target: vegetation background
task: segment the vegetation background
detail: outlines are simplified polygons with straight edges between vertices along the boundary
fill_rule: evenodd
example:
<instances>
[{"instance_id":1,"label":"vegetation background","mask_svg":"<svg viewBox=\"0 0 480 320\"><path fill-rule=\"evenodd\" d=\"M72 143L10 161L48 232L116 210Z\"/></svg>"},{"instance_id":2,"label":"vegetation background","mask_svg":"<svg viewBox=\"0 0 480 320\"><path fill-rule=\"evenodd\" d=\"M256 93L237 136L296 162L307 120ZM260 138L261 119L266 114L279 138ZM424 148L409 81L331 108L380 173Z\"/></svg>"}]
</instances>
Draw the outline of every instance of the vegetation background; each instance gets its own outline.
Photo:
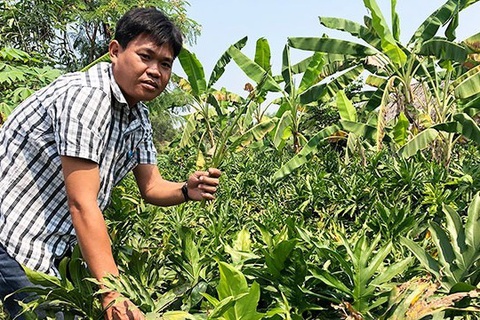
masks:
<instances>
[{"instance_id":1,"label":"vegetation background","mask_svg":"<svg viewBox=\"0 0 480 320\"><path fill-rule=\"evenodd\" d=\"M390 0L390 12L383 12L374 0L362 1L369 13L361 23L338 17L320 17L319 23L331 31L348 33L355 41L337 39L326 34L320 37L289 37L281 52L272 52L267 38L256 39L253 57L243 53L249 38L234 39L208 75L197 55L185 48L178 58L183 72L173 76L168 92L149 104L159 152L158 166L166 179L183 180L194 170L216 165L224 171L217 200L210 203L187 203L173 208L158 208L143 204L131 175L116 188L106 216L121 277L108 279L109 286L132 300L152 319L479 319L480 245L480 171L478 114L480 107L480 33L474 29L468 39L457 39L455 32L462 12L479 1L473 0L448 0L430 14L407 43L401 43L397 0ZM79 70L103 57L117 18L134 5L159 7L180 24L189 44L195 43L200 31L198 23L187 16L187 1L76 0L12 1L0 1L0 124L23 99L64 72ZM60 264L61 280L27 269L32 281L42 287L24 289L37 293L37 299L24 305L27 316L40 305L51 319L60 310L66 318L99 319L102 315L96 283L89 276L78 249ZM227 72L226 65L235 64L249 80L242 94L217 87L217 81ZM272 72L272 56L281 56L280 74ZM301 61L292 60L294 49L311 53Z\"/></svg>"}]
</instances>

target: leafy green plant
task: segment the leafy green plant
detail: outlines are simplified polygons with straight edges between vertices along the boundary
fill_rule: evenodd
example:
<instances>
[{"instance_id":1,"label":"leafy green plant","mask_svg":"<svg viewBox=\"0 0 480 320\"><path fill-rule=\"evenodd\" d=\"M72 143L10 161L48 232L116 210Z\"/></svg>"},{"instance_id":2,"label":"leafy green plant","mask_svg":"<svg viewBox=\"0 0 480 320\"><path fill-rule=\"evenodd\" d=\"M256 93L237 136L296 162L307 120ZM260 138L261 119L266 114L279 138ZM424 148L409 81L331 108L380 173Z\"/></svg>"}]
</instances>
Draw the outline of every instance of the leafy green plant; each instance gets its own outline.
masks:
<instances>
[{"instance_id":1,"label":"leafy green plant","mask_svg":"<svg viewBox=\"0 0 480 320\"><path fill-rule=\"evenodd\" d=\"M234 267L224 262L219 261L220 278L217 288L218 299L208 294L203 294L214 307L209 314L208 319L215 319L219 318L227 320L248 319L254 320L263 318L263 314L257 312L257 308L260 297L260 288L258 283L254 282L249 286L245 277L241 272Z\"/></svg>"},{"instance_id":2,"label":"leafy green plant","mask_svg":"<svg viewBox=\"0 0 480 320\"><path fill-rule=\"evenodd\" d=\"M97 289L95 284L87 280L90 275L82 258L80 252L78 245L74 250L72 256L63 258L60 263L58 268L60 277L53 276L40 272L25 268L26 273L32 283L38 286L20 289L18 292L29 292L35 294L35 299L21 304L26 315L35 317L34 310L40 310L50 317L55 317L55 313L61 311L65 317L73 318L77 316L87 319L96 320L103 318L103 310L100 301L97 297Z\"/></svg>"},{"instance_id":3,"label":"leafy green plant","mask_svg":"<svg viewBox=\"0 0 480 320\"><path fill-rule=\"evenodd\" d=\"M60 75L60 71L51 67L47 66L39 55L29 54L21 50L7 47L8 48L0 48L0 90L2 94L0 97L0 125L18 104L24 100L34 92L52 81Z\"/></svg>"},{"instance_id":4,"label":"leafy green plant","mask_svg":"<svg viewBox=\"0 0 480 320\"><path fill-rule=\"evenodd\" d=\"M459 43L454 42L454 31L458 24L458 13L476 2L449 0L425 20L405 47L399 41L399 18L395 8L396 0L391 0L392 20L392 31L375 0L365 0L364 4L372 15L365 18L365 25L339 18L320 17L320 23L330 29L346 32L368 44L367 46L350 41L335 39L325 36L318 38L290 37L287 44L293 48L312 51L316 54L343 55L342 62L350 66L363 65L371 73L365 82L376 90L362 91L354 98L360 117L351 117L352 113L341 114L340 129L366 139L368 146L380 150L387 141L401 156L409 157L426 148L430 148L435 159L447 165L450 161L454 144L463 136L480 143L480 130L471 117L478 112L478 78L480 74L478 66L466 72L464 64L469 54L476 52L473 43L478 43L478 34ZM317 136L312 137L301 154L290 161L275 174L280 179L296 168L304 164L307 157L319 149L315 146L325 140L326 134L320 130ZM344 96L342 100L337 97L337 108L343 109L352 103ZM434 37L442 25L447 25L446 38Z\"/></svg>"},{"instance_id":5,"label":"leafy green plant","mask_svg":"<svg viewBox=\"0 0 480 320\"><path fill-rule=\"evenodd\" d=\"M375 309L385 304L388 300L388 292L392 289L392 285L390 281L404 272L411 262L413 258L409 258L393 263L385 263L387 257L391 252L393 245L391 242L383 246L379 246L381 238L380 234L375 237L370 244L365 235L360 235L353 241L347 239L345 235L341 233L337 233L341 244L341 248L332 249L320 246L318 248L319 253L330 259L332 265L329 267L315 267L311 269L312 276L329 286L334 290L333 297L340 296L336 299L349 300L353 311L357 312L367 319L371 319L375 318Z\"/></svg>"},{"instance_id":6,"label":"leafy green plant","mask_svg":"<svg viewBox=\"0 0 480 320\"><path fill-rule=\"evenodd\" d=\"M480 193L478 193L472 200L464 223L461 215L448 205L444 206L443 210L446 219L444 227L432 220L429 224L429 229L436 251L431 253L409 238L402 237L400 242L409 248L427 271L433 275L442 285L445 290L451 291L465 283L472 287L477 285L480 281L480 226L478 222L480 213Z\"/></svg>"},{"instance_id":7,"label":"leafy green plant","mask_svg":"<svg viewBox=\"0 0 480 320\"><path fill-rule=\"evenodd\" d=\"M273 144L279 150L283 149L287 142L291 139L294 151L298 153L307 141L300 129L302 116L308 110L308 106L322 99L326 99L332 95L332 91L339 90L347 86L349 82L358 77L362 71L362 67L353 67L347 70L335 69L344 73L333 75L327 71L336 60L318 53L296 64L291 64L290 53L290 47L286 44L282 56L282 71L280 76L272 76L269 56L261 53L270 51L268 43L265 39L258 39L256 50L254 61L250 59L240 51L241 48L230 47L229 52L233 59L248 77L257 81L267 74L267 80L264 88L265 92L280 93L281 97L273 101L279 106L276 116L277 120L273 136ZM303 74L299 86L295 88L295 75ZM279 84L284 83L283 88Z\"/></svg>"},{"instance_id":8,"label":"leafy green plant","mask_svg":"<svg viewBox=\"0 0 480 320\"><path fill-rule=\"evenodd\" d=\"M224 72L226 66L231 60L230 50L241 48L245 45L247 38L243 38L230 47L229 51L224 53L215 66L207 83L204 72L203 67L194 54L184 47L179 56L179 60L189 80L183 79L179 81L180 86L190 94L192 103L188 104L195 110L188 116L179 146L184 147L191 144L196 140L198 151L197 166L201 168L205 167L205 158L209 157L207 166L219 167L226 153L246 146L256 140L261 140L273 127L273 122L267 119L256 124L247 113L251 108L251 104L268 78L264 77L258 79L257 89L253 90L245 101L227 92L221 93L212 87ZM251 121L246 121L247 117Z\"/></svg>"}]
</instances>

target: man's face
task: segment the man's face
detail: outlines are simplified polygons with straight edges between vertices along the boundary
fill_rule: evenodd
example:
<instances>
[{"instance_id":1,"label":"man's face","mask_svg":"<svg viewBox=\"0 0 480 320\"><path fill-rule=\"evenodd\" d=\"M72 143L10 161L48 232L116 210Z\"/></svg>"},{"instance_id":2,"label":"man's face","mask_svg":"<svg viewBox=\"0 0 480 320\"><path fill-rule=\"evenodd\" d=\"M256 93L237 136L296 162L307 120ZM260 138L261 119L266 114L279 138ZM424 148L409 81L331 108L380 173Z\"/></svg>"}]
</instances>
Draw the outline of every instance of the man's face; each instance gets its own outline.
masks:
<instances>
[{"instance_id":1,"label":"man's face","mask_svg":"<svg viewBox=\"0 0 480 320\"><path fill-rule=\"evenodd\" d=\"M149 101L157 97L165 88L170 78L174 59L173 52L170 46L166 44L159 46L151 40L149 36L145 34L141 34L135 38L124 48L115 40L110 43L109 50L113 68L113 74L129 105L132 106L140 101Z\"/></svg>"}]
</instances>

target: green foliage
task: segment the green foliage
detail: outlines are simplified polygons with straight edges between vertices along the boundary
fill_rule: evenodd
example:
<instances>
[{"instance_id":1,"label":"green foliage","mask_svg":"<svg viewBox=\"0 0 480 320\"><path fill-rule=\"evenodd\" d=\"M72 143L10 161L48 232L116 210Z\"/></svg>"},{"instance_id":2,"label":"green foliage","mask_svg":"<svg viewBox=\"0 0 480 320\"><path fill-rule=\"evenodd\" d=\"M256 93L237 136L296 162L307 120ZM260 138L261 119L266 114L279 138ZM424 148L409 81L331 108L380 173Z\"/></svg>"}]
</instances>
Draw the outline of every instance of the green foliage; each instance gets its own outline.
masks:
<instances>
[{"instance_id":1,"label":"green foliage","mask_svg":"<svg viewBox=\"0 0 480 320\"><path fill-rule=\"evenodd\" d=\"M36 55L31 55L26 52L16 49L8 47L4 48L0 48L0 125L6 118L20 102L24 100L34 92L52 81L60 75L60 71L46 65L40 56Z\"/></svg>"},{"instance_id":2,"label":"green foliage","mask_svg":"<svg viewBox=\"0 0 480 320\"><path fill-rule=\"evenodd\" d=\"M267 145L258 147L262 152L250 148L226 158L218 198L213 204L188 203L177 207L157 208L142 203L131 175L117 187L106 215L111 233L113 249L122 276L109 279L108 285L133 301L152 319L171 318L202 319L215 316L237 318L244 312L256 317L303 319L341 319L343 314L386 319L393 314L404 315L414 309L403 308L411 303L409 282L432 272L423 266L410 263L414 257L395 241L402 236L433 254L436 247L426 246L425 232L429 225L438 224L436 235L452 233L452 227L443 228L442 201L446 206L474 214L476 206L473 196L478 186L461 177L470 176L472 181L480 179L478 148L463 148L455 170L417 158L405 160L392 159L389 153L366 154L367 167L360 158L353 158L345 165L335 149L327 150L313 158L311 166L304 166L284 180L274 183L271 177L285 159L289 159L293 154L279 155L275 149ZM166 178L186 175L195 168L196 153L185 154L179 149L173 149L158 159L162 172ZM441 287L418 292L419 301L442 303L444 313L462 300L461 312L472 310L475 300L464 302L470 291L446 293ZM80 313L72 302L73 292L68 282L54 278L49 290L62 293L52 306ZM70 280L74 287L89 284L93 290L83 294L82 299L96 305L94 282L82 281L79 285ZM427 182L441 190L435 200L427 190ZM471 285L478 285L474 272L469 272ZM445 209L450 216L455 211Z\"/></svg>"},{"instance_id":3,"label":"green foliage","mask_svg":"<svg viewBox=\"0 0 480 320\"><path fill-rule=\"evenodd\" d=\"M472 44L478 42L478 38L474 36L461 42L455 42L454 30L458 25L458 13L478 1L461 2L450 0L429 16L417 30L409 43L404 46L399 41L399 17L395 9L396 1L391 1L393 32L375 0L365 0L364 5L372 15L365 17L364 25L340 18L320 17L320 23L330 29L346 32L368 44L364 46L351 41L335 39L325 36L318 38L308 37L304 38L292 37L287 41L290 47L314 52L312 59L322 53L326 58L333 56L353 70L355 66L364 67L370 74L365 82L375 90L368 92L360 92L354 97L359 113L354 121L341 114L340 128L349 134L348 138L351 145L356 140L355 145L380 150L386 142L403 157L410 157L422 150L429 150L433 159L448 165L451 159L453 145L463 136L480 144L480 130L471 116L478 113L479 71L478 67L465 68L467 58L474 61L473 56L476 52ZM309 147L293 161L299 164L294 166L290 162L276 174L277 178L282 178L306 162L299 159L317 151L310 146L319 140L314 137L308 143ZM464 113L462 106L468 97L476 100L469 105L469 114ZM439 32L440 26L449 24L444 37L434 36ZM336 101L340 112L345 109L345 96ZM317 99L323 95L325 90L315 87L314 96ZM334 96L342 87L331 87ZM310 95L303 95L305 101L311 102Z\"/></svg>"},{"instance_id":4,"label":"green foliage","mask_svg":"<svg viewBox=\"0 0 480 320\"><path fill-rule=\"evenodd\" d=\"M366 46L330 38L290 38L282 54L281 75L272 75L268 40L258 39L252 60L241 51L248 39L237 40L220 58L208 78L194 53L184 49L179 58L188 79L173 77L178 86L150 105L153 126L171 129L157 134L173 143L160 145L158 164L164 178L180 181L207 162L221 166L223 173L217 199L210 203L190 203L162 209L143 203L131 174L116 187L105 215L120 276L106 278L107 286L135 302L149 319L407 319L420 315L436 318L478 315L478 227L480 172L478 141L479 69L473 56L478 35L459 43L453 40L459 11L478 1L449 1L427 18L407 46L400 45L396 0L392 0L392 30L374 0L364 1L371 14L364 25L338 18L320 18L320 23L332 29L345 31L365 41ZM33 282L44 286L22 290L38 293L38 298L24 305L27 313L41 306L49 315L61 309L67 317L102 318L98 287L88 274L78 250L60 263L60 279L28 270ZM133 3L129 1L71 2L80 7L75 13L57 12L56 0L50 0L30 9L45 13L45 37L54 29L63 37L67 26L77 29L78 42L75 48L82 65L98 55L112 31L112 22ZM0 106L4 116L32 91L51 81L60 72L44 67L44 56L7 47L0 50ZM232 59L257 85L247 84L248 98L214 87ZM8 16L26 6L24 0L0 4L13 10L1 13L8 23L0 27L17 44L27 40L19 35L17 25L27 26L28 18ZM185 116L182 137L174 138L173 128L164 124L166 110L185 106L191 113ZM150 1L140 5L156 4L195 30L195 23L185 17L186 2ZM428 106L421 110L414 106L413 78L421 84ZM266 117L264 102L270 93L282 95L271 102L280 108L273 118ZM294 48L313 50L312 56L297 63L290 61L290 50ZM359 92L359 82L365 66L372 74L366 81L377 89L372 92ZM402 106L402 112L390 114L387 108L394 97ZM424 149L447 157L433 162ZM96 31L100 41L94 45L85 40ZM447 25L445 37L434 37L442 24ZM330 118L315 119L319 109ZM431 282L427 274L432 274L441 286ZM414 266L412 253L422 263ZM54 56L51 61L57 65L63 63Z\"/></svg>"},{"instance_id":5,"label":"green foliage","mask_svg":"<svg viewBox=\"0 0 480 320\"><path fill-rule=\"evenodd\" d=\"M52 0L43 1L37 0L10 1L0 3L0 15L6 23L1 25L0 47L15 47L31 54L35 52L51 59L51 65L55 65L67 71L76 71L103 55L107 51L108 45L114 34L115 24L126 11L135 6L160 8L177 23L185 35L187 42L194 42L199 33L199 25L193 20L187 17L186 8L189 4L185 1L176 1L158 0L144 1L120 0L102 0L88 1L70 0L66 1Z\"/></svg>"},{"instance_id":6,"label":"green foliage","mask_svg":"<svg viewBox=\"0 0 480 320\"><path fill-rule=\"evenodd\" d=\"M255 282L249 287L245 277L241 272L225 262L219 262L220 276L219 283L217 287L218 299L207 294L203 294L214 307L209 316L210 319L214 319L219 318L227 320L246 319L260 319L264 316L256 311L260 296L260 286Z\"/></svg>"},{"instance_id":7,"label":"green foliage","mask_svg":"<svg viewBox=\"0 0 480 320\"><path fill-rule=\"evenodd\" d=\"M428 271L431 272L447 291L455 290L465 283L469 285L470 290L474 288L480 281L480 248L479 243L480 231L478 222L480 213L480 193L474 197L469 207L465 223L461 216L450 206L446 205L443 209L446 219L445 225L443 228L437 223L432 220L429 224L429 230L436 249L434 253L430 254L419 245L410 239L406 238L402 238L402 243L410 248L417 258Z\"/></svg>"},{"instance_id":8,"label":"green foliage","mask_svg":"<svg viewBox=\"0 0 480 320\"><path fill-rule=\"evenodd\" d=\"M38 309L45 313L48 317L55 317L55 313L61 311L67 319L77 316L87 319L99 319L103 317L103 309L99 301L96 297L96 290L95 285L88 280L89 274L81 256L78 246L74 251L71 257L64 258L60 263L58 269L60 274L60 278L29 269L25 268L26 273L32 283L38 286L21 289L17 292L29 292L35 294L35 299L22 304L26 316L35 317L33 312Z\"/></svg>"}]
</instances>

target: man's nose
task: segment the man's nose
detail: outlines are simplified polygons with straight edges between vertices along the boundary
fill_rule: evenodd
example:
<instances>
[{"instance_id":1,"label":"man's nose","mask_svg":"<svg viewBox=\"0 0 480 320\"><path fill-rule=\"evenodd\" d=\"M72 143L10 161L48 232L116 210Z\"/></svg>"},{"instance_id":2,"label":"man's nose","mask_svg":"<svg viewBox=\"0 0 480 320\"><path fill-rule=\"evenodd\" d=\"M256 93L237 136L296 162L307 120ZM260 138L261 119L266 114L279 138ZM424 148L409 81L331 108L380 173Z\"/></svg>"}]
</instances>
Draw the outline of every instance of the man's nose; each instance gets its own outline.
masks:
<instances>
[{"instance_id":1,"label":"man's nose","mask_svg":"<svg viewBox=\"0 0 480 320\"><path fill-rule=\"evenodd\" d=\"M161 72L159 66L155 64L151 64L147 70L147 74L152 77L155 78L160 78L161 76Z\"/></svg>"}]
</instances>

